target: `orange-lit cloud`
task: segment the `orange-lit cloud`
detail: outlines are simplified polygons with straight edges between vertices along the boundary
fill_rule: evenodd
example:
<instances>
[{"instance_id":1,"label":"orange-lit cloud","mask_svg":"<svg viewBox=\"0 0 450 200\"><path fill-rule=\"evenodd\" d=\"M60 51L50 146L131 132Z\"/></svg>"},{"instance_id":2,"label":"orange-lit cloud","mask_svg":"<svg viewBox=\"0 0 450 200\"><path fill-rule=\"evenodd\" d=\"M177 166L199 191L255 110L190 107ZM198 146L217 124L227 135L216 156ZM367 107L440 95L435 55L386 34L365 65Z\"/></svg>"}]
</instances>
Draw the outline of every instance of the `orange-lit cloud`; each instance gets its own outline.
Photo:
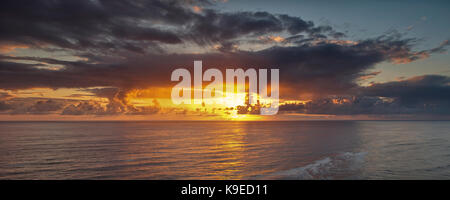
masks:
<instances>
[{"instance_id":1,"label":"orange-lit cloud","mask_svg":"<svg viewBox=\"0 0 450 200\"><path fill-rule=\"evenodd\" d=\"M20 44L0 44L0 53L10 53L18 49L25 49L29 48L29 46Z\"/></svg>"},{"instance_id":2,"label":"orange-lit cloud","mask_svg":"<svg viewBox=\"0 0 450 200\"><path fill-rule=\"evenodd\" d=\"M425 59L430 57L430 54L426 52L416 52L418 53L414 53L409 56L402 56L394 57L391 59L394 64L407 64L412 62L416 60L418 60Z\"/></svg>"},{"instance_id":3,"label":"orange-lit cloud","mask_svg":"<svg viewBox=\"0 0 450 200\"><path fill-rule=\"evenodd\" d=\"M280 43L286 40L284 39L286 38L284 38L280 36L274 36L270 35L272 36L260 36L259 39L266 42L273 42Z\"/></svg>"},{"instance_id":4,"label":"orange-lit cloud","mask_svg":"<svg viewBox=\"0 0 450 200\"><path fill-rule=\"evenodd\" d=\"M202 7L198 6L192 6L193 11L197 13L203 12L201 11L203 10Z\"/></svg>"}]
</instances>

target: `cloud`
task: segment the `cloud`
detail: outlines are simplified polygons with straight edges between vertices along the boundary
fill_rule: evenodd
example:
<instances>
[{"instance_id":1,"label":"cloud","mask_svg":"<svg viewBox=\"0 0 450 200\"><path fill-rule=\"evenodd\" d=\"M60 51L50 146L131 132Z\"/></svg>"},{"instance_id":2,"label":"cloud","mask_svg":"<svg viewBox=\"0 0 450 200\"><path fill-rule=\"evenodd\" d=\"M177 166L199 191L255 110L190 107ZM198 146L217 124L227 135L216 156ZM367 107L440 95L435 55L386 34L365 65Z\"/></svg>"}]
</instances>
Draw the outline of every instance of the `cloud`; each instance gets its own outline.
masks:
<instances>
[{"instance_id":1,"label":"cloud","mask_svg":"<svg viewBox=\"0 0 450 200\"><path fill-rule=\"evenodd\" d=\"M375 71L373 72L362 74L361 75L359 78L361 80L366 80L374 78L376 76L382 72L380 71Z\"/></svg>"},{"instance_id":2,"label":"cloud","mask_svg":"<svg viewBox=\"0 0 450 200\"><path fill-rule=\"evenodd\" d=\"M258 51L246 51L240 50L233 52L223 52L199 54L148 54L141 56L130 56L120 60L116 60L114 54L109 58L102 58L103 62L77 61L64 61L45 58L0 56L0 88L6 89L49 88L72 88L105 87L115 88L110 93L116 92L118 87L123 93L135 88L162 87L168 87L174 84L170 80L170 75L174 68L191 66L194 59L204 60L204 67L215 67L223 70L228 67L280 68L280 81L284 89L291 89L297 92L283 92L284 97L295 97L305 93L313 93L317 95L331 95L346 94L359 87L357 81L368 75L366 71L371 69L378 63L395 59L409 59L417 53L411 50L410 39L404 39L392 37L383 37L379 38L363 40L353 44L327 43L304 44L300 46L276 46ZM58 70L51 70L40 66L59 64L64 67ZM12 62L16 60L34 61L40 63L30 64ZM104 98L105 94L98 94Z\"/></svg>"},{"instance_id":3,"label":"cloud","mask_svg":"<svg viewBox=\"0 0 450 200\"><path fill-rule=\"evenodd\" d=\"M29 47L25 45L21 45L7 44L0 44L0 53L6 54L4 53L10 53L16 50L17 49L25 49Z\"/></svg>"},{"instance_id":4,"label":"cloud","mask_svg":"<svg viewBox=\"0 0 450 200\"><path fill-rule=\"evenodd\" d=\"M114 0L108 1L55 1L45 0L41 2L27 1L7 1L2 2L0 10L2 18L0 25L2 29L0 36L0 41L14 41L21 44L40 47L48 45L72 49L82 50L86 48L102 49L106 50L112 48L125 48L133 51L151 43L143 42L176 43L182 42L172 31L148 26L148 19L161 21L170 24L181 24L192 18L193 13L184 8L186 3L171 1L118 1Z\"/></svg>"},{"instance_id":5,"label":"cloud","mask_svg":"<svg viewBox=\"0 0 450 200\"><path fill-rule=\"evenodd\" d=\"M430 109L434 107L439 108L444 112L450 111L450 77L439 75L424 75L410 78L405 80L374 84L372 86L362 89L362 95L369 96L376 96L393 98L400 104L407 107L417 107L421 108L430 107Z\"/></svg>"},{"instance_id":6,"label":"cloud","mask_svg":"<svg viewBox=\"0 0 450 200\"><path fill-rule=\"evenodd\" d=\"M202 12L202 7L197 6L193 6L192 8L194 11L194 12L198 13Z\"/></svg>"},{"instance_id":7,"label":"cloud","mask_svg":"<svg viewBox=\"0 0 450 200\"><path fill-rule=\"evenodd\" d=\"M261 36L258 38L264 42L269 43L274 42L279 43L285 41L285 38L284 38L280 36Z\"/></svg>"},{"instance_id":8,"label":"cloud","mask_svg":"<svg viewBox=\"0 0 450 200\"><path fill-rule=\"evenodd\" d=\"M91 101L86 101L84 102L80 102L76 104L71 104L65 107L61 113L63 115L102 115L106 114L106 109L97 102Z\"/></svg>"},{"instance_id":9,"label":"cloud","mask_svg":"<svg viewBox=\"0 0 450 200\"><path fill-rule=\"evenodd\" d=\"M315 99L304 104L286 104L280 106L280 112L289 113L322 114L344 115L367 114L376 114L380 115L391 114L420 114L447 115L450 111L450 77L435 75L426 75L413 77L405 80L374 84L370 86L360 88L358 92L353 95L341 96L332 96Z\"/></svg>"},{"instance_id":10,"label":"cloud","mask_svg":"<svg viewBox=\"0 0 450 200\"><path fill-rule=\"evenodd\" d=\"M63 102L53 101L31 102L19 104L12 101L2 101L0 109L12 113L46 113L59 112L66 115L146 114L160 113L159 103L146 107L135 107L127 100L127 94L136 89L146 89L152 87L171 87L170 75L173 69L181 67L191 69L194 60L203 60L203 66L224 69L231 67L258 68L280 68L281 99L298 99L306 95L312 99L310 103L298 105L284 105L279 109L291 112L348 114L357 113L406 112L405 108L434 105L445 106L443 102L437 101L432 94L416 94L411 91L425 86L416 83L431 79L437 81L439 77L425 77L421 80L410 79L394 82L375 84L369 87L362 87L357 81L377 76L380 72L371 72L375 65L384 62L404 64L427 58L433 54L445 52L449 44L448 40L433 49L415 50L416 39L393 33L354 41L346 39L346 35L328 26L320 26L296 16L277 14L261 11L253 12L247 11L225 12L214 9L214 2L204 1L101 1L24 1L3 1L0 10L0 44L12 44L6 50L22 47L38 51L44 55L50 52L62 52L79 59L65 59L57 57L6 55L0 53L0 89L15 90L38 88L75 88L109 100L107 104L90 101ZM447 86L441 83L437 86L428 84L430 91L447 91ZM342 103L335 103L338 98L343 98ZM412 85L402 89L401 84ZM393 87L399 89L390 95ZM248 111L248 107L242 107L242 112ZM409 97L404 91L411 90Z\"/></svg>"},{"instance_id":11,"label":"cloud","mask_svg":"<svg viewBox=\"0 0 450 200\"><path fill-rule=\"evenodd\" d=\"M273 14L266 12L221 12L209 7L215 3L206 1L142 1L134 0L125 2L115 0L101 1L57 1L45 0L41 2L26 1L28 2L7 0L2 2L0 26L3 30L0 34L0 43L13 43L22 46L49 49L56 47L80 51L89 50L113 51L119 49L137 53L143 53L157 49L162 45L194 42L200 45L209 45L215 43L227 43L237 40L241 40L245 37L286 32L291 34L306 33L312 36L325 34L344 36L328 26L315 26L312 21L306 21L298 17Z\"/></svg>"},{"instance_id":12,"label":"cloud","mask_svg":"<svg viewBox=\"0 0 450 200\"><path fill-rule=\"evenodd\" d=\"M16 96L15 95L8 91L4 92L0 92L0 100L7 100L12 98Z\"/></svg>"},{"instance_id":13,"label":"cloud","mask_svg":"<svg viewBox=\"0 0 450 200\"><path fill-rule=\"evenodd\" d=\"M6 111L11 109L11 106L5 101L0 101L0 111Z\"/></svg>"},{"instance_id":14,"label":"cloud","mask_svg":"<svg viewBox=\"0 0 450 200\"><path fill-rule=\"evenodd\" d=\"M52 98L35 98L32 97L28 98L14 98L6 100L0 100L0 114L10 114L14 115L21 114L30 114L37 115L50 114L73 115L118 115L122 114L135 115L147 115L159 113L162 109L157 100L153 101L152 105L144 106L135 106L130 104L122 99L112 99L106 104L99 101L91 100L76 100Z\"/></svg>"},{"instance_id":15,"label":"cloud","mask_svg":"<svg viewBox=\"0 0 450 200\"><path fill-rule=\"evenodd\" d=\"M31 106L27 108L26 113L33 114L47 114L56 111L60 110L62 108L63 104L57 101L54 101L50 99L49 100L43 101L38 101L34 104Z\"/></svg>"},{"instance_id":16,"label":"cloud","mask_svg":"<svg viewBox=\"0 0 450 200\"><path fill-rule=\"evenodd\" d=\"M52 114L57 113L66 105L68 101L61 99L36 98L19 98L11 98L7 100L0 101L0 112L10 114Z\"/></svg>"}]
</instances>

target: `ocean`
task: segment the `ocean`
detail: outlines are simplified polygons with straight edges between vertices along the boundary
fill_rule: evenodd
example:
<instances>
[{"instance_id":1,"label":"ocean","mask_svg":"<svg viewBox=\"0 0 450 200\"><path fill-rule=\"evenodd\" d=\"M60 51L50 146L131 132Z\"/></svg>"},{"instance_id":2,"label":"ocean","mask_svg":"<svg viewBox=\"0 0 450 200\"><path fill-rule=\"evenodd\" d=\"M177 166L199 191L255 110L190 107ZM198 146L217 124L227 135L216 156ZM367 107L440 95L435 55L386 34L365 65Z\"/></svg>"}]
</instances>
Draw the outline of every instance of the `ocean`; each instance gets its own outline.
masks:
<instances>
[{"instance_id":1,"label":"ocean","mask_svg":"<svg viewBox=\"0 0 450 200\"><path fill-rule=\"evenodd\" d=\"M0 122L0 179L237 179L422 179L450 179L450 121L302 121L268 122L264 121L242 122L225 121L221 122L210 121L206 122L165 121L163 122Z\"/></svg>"}]
</instances>

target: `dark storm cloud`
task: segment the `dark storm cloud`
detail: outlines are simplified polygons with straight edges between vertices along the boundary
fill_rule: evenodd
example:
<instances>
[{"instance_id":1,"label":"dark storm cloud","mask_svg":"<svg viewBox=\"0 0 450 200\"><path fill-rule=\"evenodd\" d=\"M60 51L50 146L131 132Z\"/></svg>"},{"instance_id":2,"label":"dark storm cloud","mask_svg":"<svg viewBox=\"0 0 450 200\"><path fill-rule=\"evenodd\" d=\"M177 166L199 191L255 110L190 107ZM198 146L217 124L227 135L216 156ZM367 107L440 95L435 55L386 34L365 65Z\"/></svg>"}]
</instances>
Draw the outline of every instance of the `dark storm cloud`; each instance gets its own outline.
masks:
<instances>
[{"instance_id":1,"label":"dark storm cloud","mask_svg":"<svg viewBox=\"0 0 450 200\"><path fill-rule=\"evenodd\" d=\"M366 87L359 88L357 94L350 96L338 96L315 99L305 104L287 104L280 106L280 112L284 112L314 114L329 114L342 115L365 114L377 114L381 115L386 114L448 114L450 111L450 77L435 75L425 75L410 78L406 80L381 83Z\"/></svg>"},{"instance_id":2,"label":"dark storm cloud","mask_svg":"<svg viewBox=\"0 0 450 200\"><path fill-rule=\"evenodd\" d=\"M95 72L101 68L101 66L96 66L91 69L85 68L73 68L68 65L64 65L68 67L61 70L52 70L44 68L38 68L45 65L40 64L29 64L10 62L0 61L0 87L4 89L22 89L42 87L45 88L77 88L107 85L111 83L101 83L105 80L95 78L91 78L97 74L97 76L99 71ZM89 72L91 70L92 74L84 74Z\"/></svg>"},{"instance_id":3,"label":"dark storm cloud","mask_svg":"<svg viewBox=\"0 0 450 200\"><path fill-rule=\"evenodd\" d=\"M179 43L182 41L174 33L168 30L154 28L149 26L145 27L137 23L147 19L156 20L173 24L181 24L190 19L193 14L187 10L181 2L167 1L121 1L111 0L103 1L99 0L85 1L55 1L51 0L37 1L7 1L3 1L0 10L0 27L2 27L0 34L0 41L5 42L12 42L38 46L52 45L72 49L99 48L103 49L131 47L133 40L146 41L154 41L164 43Z\"/></svg>"},{"instance_id":4,"label":"dark storm cloud","mask_svg":"<svg viewBox=\"0 0 450 200\"><path fill-rule=\"evenodd\" d=\"M362 89L362 95L369 96L377 96L393 98L399 103L408 107L427 107L445 106L448 110L450 107L450 77L438 75L425 75L415 77L405 80L393 82L381 83L375 84L369 87Z\"/></svg>"},{"instance_id":5,"label":"dark storm cloud","mask_svg":"<svg viewBox=\"0 0 450 200\"><path fill-rule=\"evenodd\" d=\"M387 114L411 114L408 110L394 102L387 101L387 100L379 97L361 96L329 96L331 97L326 97L315 99L305 104L288 104L280 106L280 112L288 112L310 114L320 114L343 115L368 114L376 114L380 115Z\"/></svg>"},{"instance_id":6,"label":"dark storm cloud","mask_svg":"<svg viewBox=\"0 0 450 200\"><path fill-rule=\"evenodd\" d=\"M225 43L228 41L244 36L249 36L253 37L271 33L280 33L285 31L291 34L306 33L315 36L321 34L331 34L336 35L343 34L333 30L331 27L325 26L316 27L312 21L305 21L298 17L294 17L286 15L278 15L265 12L244 12L222 13L214 10L206 9L203 14L199 15L193 20L193 24L188 27L189 34L193 40L200 44L217 43Z\"/></svg>"},{"instance_id":7,"label":"dark storm cloud","mask_svg":"<svg viewBox=\"0 0 450 200\"><path fill-rule=\"evenodd\" d=\"M259 51L240 51L224 53L194 54L147 54L143 56L130 56L123 60L114 60L114 55L108 63L103 63L84 61L62 61L53 59L28 57L18 57L2 56L0 66L0 87L6 89L21 89L37 87L62 88L81 88L99 86L119 88L123 91L134 88L145 88L151 86L170 86L170 74L176 68L182 67L190 69L194 59L203 60L205 67L213 67L223 69L231 67L264 68L280 68L280 80L283 88L293 88L297 92L281 93L286 97L295 97L302 93L313 93L317 95L329 95L346 94L350 91L359 87L356 82L359 78L367 76L367 71L378 63L395 59L411 59L416 53L411 50L409 39L404 39L392 37L384 37L361 41L357 44L345 45L328 43L314 44L304 44L300 46L284 47L274 47ZM42 67L48 65L61 65L65 67L57 71ZM15 63L10 60L22 60L39 62L39 64L31 64Z\"/></svg>"},{"instance_id":8,"label":"dark storm cloud","mask_svg":"<svg viewBox=\"0 0 450 200\"><path fill-rule=\"evenodd\" d=\"M212 3L205 1L119 1L115 0L63 1L43 0L45 1L8 0L2 2L0 9L0 26L2 30L0 34L0 42L7 44L21 44L43 48L49 48L48 45L83 51L87 48L99 49L106 51L117 49L126 49L133 52L144 53L146 48L163 44L177 44L186 41L193 41L202 45L212 43L223 43L246 36L253 36L286 31L292 34L304 32L314 35L329 33L336 34L330 27L315 27L312 21L305 21L299 18L286 15L277 15L266 12L240 12L226 13L211 9L204 9L201 14L193 11L192 6L197 5L206 6Z\"/></svg>"},{"instance_id":9,"label":"dark storm cloud","mask_svg":"<svg viewBox=\"0 0 450 200\"><path fill-rule=\"evenodd\" d=\"M206 10L204 15L199 17L192 27L189 27L192 39L199 43L210 42L223 42L237 37L243 35L247 35L251 34L256 35L260 35L272 32L280 32L284 29L280 20L270 13L264 12L256 12L222 13L218 13L213 10Z\"/></svg>"}]
</instances>

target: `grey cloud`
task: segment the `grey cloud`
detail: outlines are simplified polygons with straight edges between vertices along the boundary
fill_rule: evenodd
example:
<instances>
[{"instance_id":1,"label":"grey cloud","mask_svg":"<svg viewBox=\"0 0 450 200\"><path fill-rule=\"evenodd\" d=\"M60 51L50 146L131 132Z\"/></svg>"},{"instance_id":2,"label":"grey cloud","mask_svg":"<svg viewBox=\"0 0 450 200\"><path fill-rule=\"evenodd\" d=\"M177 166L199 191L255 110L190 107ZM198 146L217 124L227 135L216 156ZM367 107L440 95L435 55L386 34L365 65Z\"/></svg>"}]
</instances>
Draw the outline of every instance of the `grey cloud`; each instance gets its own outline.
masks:
<instances>
[{"instance_id":1,"label":"grey cloud","mask_svg":"<svg viewBox=\"0 0 450 200\"><path fill-rule=\"evenodd\" d=\"M375 84L362 90L361 94L367 96L377 96L395 98L401 105L412 107L440 107L446 111L450 111L450 77L438 75L425 75L410 78L406 80Z\"/></svg>"},{"instance_id":2,"label":"grey cloud","mask_svg":"<svg viewBox=\"0 0 450 200\"><path fill-rule=\"evenodd\" d=\"M259 51L240 51L223 53L191 54L147 54L143 56L130 56L122 60L114 60L115 55L110 56L110 61L106 58L102 58L103 62L77 61L60 61L53 59L22 57L10 57L4 56L0 58L4 60L0 62L0 87L6 89L23 89L37 87L60 88L81 88L101 86L106 87L118 88L125 92L129 89L136 88L145 88L151 86L171 86L170 74L173 69L180 67L188 67L196 60L204 60L204 67L215 67L223 70L227 67L279 68L281 84L286 88L295 88L296 93L288 93L293 97L302 93L314 93L320 95L330 95L347 94L359 87L356 82L360 77L368 75L367 70L371 69L378 63L394 59L411 59L410 56L416 54L411 48L410 39L404 39L392 37L386 37L360 41L356 44L344 45L328 43L314 44L304 44L300 46L282 47L277 46ZM39 67L42 63L64 65L62 70L51 70ZM41 64L26 64L11 62L10 59L37 61ZM112 94L116 89L109 89Z\"/></svg>"},{"instance_id":3,"label":"grey cloud","mask_svg":"<svg viewBox=\"0 0 450 200\"><path fill-rule=\"evenodd\" d=\"M187 41L193 41L201 45L213 43L226 43L242 37L278 33L285 31L291 34L295 34L303 32L313 35L326 34L334 35L338 33L328 26L315 27L312 21L304 21L300 18L287 15L278 15L265 12L221 12L211 8L205 8L202 13L196 13L190 8L194 5L211 6L213 2L203 1L141 1L137 0L127 1L108 0L88 1L56 1L46 0L38 2L34 1L16 0L12 1L7 0L2 2L0 26L3 30L0 34L0 42L4 43L23 44L46 49L48 45L81 51L88 49L93 49L105 51L124 49L137 53L145 53L148 48L154 48L159 49L159 44L178 44Z\"/></svg>"},{"instance_id":4,"label":"grey cloud","mask_svg":"<svg viewBox=\"0 0 450 200\"><path fill-rule=\"evenodd\" d=\"M344 115L365 114L377 115L392 114L418 114L447 115L450 111L450 77L435 75L426 75L409 78L411 79L381 83L361 88L357 94L345 96L332 96L315 99L305 104L286 104L280 106L280 112L286 112L312 114L323 114Z\"/></svg>"},{"instance_id":5,"label":"grey cloud","mask_svg":"<svg viewBox=\"0 0 450 200\"><path fill-rule=\"evenodd\" d=\"M92 101L87 101L85 102L80 102L76 104L71 104L67 106L62 110L61 114L64 115L102 115L106 114L106 112L105 108L100 105L99 103Z\"/></svg>"},{"instance_id":6,"label":"grey cloud","mask_svg":"<svg viewBox=\"0 0 450 200\"><path fill-rule=\"evenodd\" d=\"M11 105L10 105L5 101L0 101L0 111L6 111L11 109L12 108Z\"/></svg>"},{"instance_id":7,"label":"grey cloud","mask_svg":"<svg viewBox=\"0 0 450 200\"><path fill-rule=\"evenodd\" d=\"M46 114L54 112L59 110L62 109L63 105L61 102L54 101L50 99L51 100L42 101L38 101L32 105L33 106L28 107L26 113L33 114Z\"/></svg>"}]
</instances>

